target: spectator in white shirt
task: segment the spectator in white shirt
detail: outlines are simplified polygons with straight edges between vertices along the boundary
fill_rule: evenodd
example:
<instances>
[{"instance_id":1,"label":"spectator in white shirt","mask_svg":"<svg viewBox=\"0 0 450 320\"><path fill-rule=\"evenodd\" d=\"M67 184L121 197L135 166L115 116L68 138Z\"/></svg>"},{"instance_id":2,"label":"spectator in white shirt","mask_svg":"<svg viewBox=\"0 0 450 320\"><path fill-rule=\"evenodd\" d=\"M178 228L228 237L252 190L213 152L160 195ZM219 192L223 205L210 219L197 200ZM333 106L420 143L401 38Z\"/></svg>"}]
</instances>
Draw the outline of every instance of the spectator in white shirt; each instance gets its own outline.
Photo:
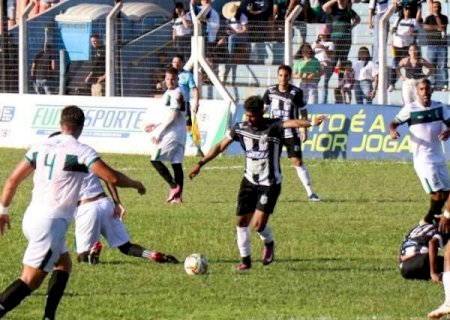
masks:
<instances>
[{"instance_id":1,"label":"spectator in white shirt","mask_svg":"<svg viewBox=\"0 0 450 320\"><path fill-rule=\"evenodd\" d=\"M359 104L372 104L372 101L375 96L377 91L378 81L378 68L372 61L369 50L367 47L364 46L359 49L358 54L358 61L354 63L353 67L355 74L355 83L354 88L356 103Z\"/></svg>"}]
</instances>

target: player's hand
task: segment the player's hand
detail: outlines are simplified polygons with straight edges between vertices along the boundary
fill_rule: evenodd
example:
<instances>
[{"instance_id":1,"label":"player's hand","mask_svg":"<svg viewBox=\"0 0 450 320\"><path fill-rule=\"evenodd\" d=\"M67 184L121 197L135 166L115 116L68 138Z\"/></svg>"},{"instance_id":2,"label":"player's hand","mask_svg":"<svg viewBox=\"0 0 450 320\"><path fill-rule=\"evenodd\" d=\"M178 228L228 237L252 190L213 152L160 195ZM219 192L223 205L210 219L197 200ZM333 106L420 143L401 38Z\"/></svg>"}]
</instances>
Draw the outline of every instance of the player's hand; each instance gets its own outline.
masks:
<instances>
[{"instance_id":1,"label":"player's hand","mask_svg":"<svg viewBox=\"0 0 450 320\"><path fill-rule=\"evenodd\" d=\"M312 123L313 126L318 126L323 123L327 116L325 115L319 115L315 117Z\"/></svg>"},{"instance_id":2,"label":"player's hand","mask_svg":"<svg viewBox=\"0 0 450 320\"><path fill-rule=\"evenodd\" d=\"M431 276L431 280L436 283L442 283L442 277L440 273L431 273L430 276Z\"/></svg>"},{"instance_id":3,"label":"player's hand","mask_svg":"<svg viewBox=\"0 0 450 320\"><path fill-rule=\"evenodd\" d=\"M158 126L154 124L150 124L148 125L144 128L145 133L146 132L149 133L153 131L153 130Z\"/></svg>"},{"instance_id":4,"label":"player's hand","mask_svg":"<svg viewBox=\"0 0 450 320\"><path fill-rule=\"evenodd\" d=\"M391 130L389 134L391 135L389 136L393 139L396 139L400 137L400 133L399 135L398 131L394 130Z\"/></svg>"},{"instance_id":5,"label":"player's hand","mask_svg":"<svg viewBox=\"0 0 450 320\"><path fill-rule=\"evenodd\" d=\"M448 129L444 131L439 134L438 137L441 141L445 141L449 138L450 134L450 129L449 131Z\"/></svg>"},{"instance_id":6,"label":"player's hand","mask_svg":"<svg viewBox=\"0 0 450 320\"><path fill-rule=\"evenodd\" d=\"M137 190L140 195L144 195L146 193L146 189L144 185L139 181L136 181L135 189L137 189Z\"/></svg>"},{"instance_id":7,"label":"player's hand","mask_svg":"<svg viewBox=\"0 0 450 320\"><path fill-rule=\"evenodd\" d=\"M307 133L306 129L303 129L303 127L300 131L300 138L302 143L304 143L307 139Z\"/></svg>"},{"instance_id":8,"label":"player's hand","mask_svg":"<svg viewBox=\"0 0 450 320\"><path fill-rule=\"evenodd\" d=\"M9 230L11 228L9 215L1 214L0 217L0 236L2 236L5 232L6 231L5 227L6 225Z\"/></svg>"},{"instance_id":9,"label":"player's hand","mask_svg":"<svg viewBox=\"0 0 450 320\"><path fill-rule=\"evenodd\" d=\"M189 178L192 179L199 174L200 170L200 166L198 165L199 164L195 165L189 174Z\"/></svg>"},{"instance_id":10,"label":"player's hand","mask_svg":"<svg viewBox=\"0 0 450 320\"><path fill-rule=\"evenodd\" d=\"M438 231L445 234L450 232L450 220L446 218L442 213L440 216L439 214L440 221L439 219Z\"/></svg>"},{"instance_id":11,"label":"player's hand","mask_svg":"<svg viewBox=\"0 0 450 320\"><path fill-rule=\"evenodd\" d=\"M116 218L123 222L123 218L126 212L126 209L119 203L117 203L114 208L114 218Z\"/></svg>"}]
</instances>

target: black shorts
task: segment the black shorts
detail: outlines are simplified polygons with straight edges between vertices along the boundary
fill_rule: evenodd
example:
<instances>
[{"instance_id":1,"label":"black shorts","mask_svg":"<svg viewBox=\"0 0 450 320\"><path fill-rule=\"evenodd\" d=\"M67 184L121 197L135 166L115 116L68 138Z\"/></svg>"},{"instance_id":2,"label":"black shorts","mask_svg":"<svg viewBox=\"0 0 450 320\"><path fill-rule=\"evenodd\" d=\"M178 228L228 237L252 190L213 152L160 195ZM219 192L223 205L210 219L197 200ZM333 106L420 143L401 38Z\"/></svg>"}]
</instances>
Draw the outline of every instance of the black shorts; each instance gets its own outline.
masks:
<instances>
[{"instance_id":1,"label":"black shorts","mask_svg":"<svg viewBox=\"0 0 450 320\"><path fill-rule=\"evenodd\" d=\"M236 216L242 216L251 213L255 213L255 210L259 210L267 214L273 213L278 197L281 191L281 184L277 184L270 186L265 186L255 185L250 182L244 177L241 183L237 201L237 205Z\"/></svg>"},{"instance_id":2,"label":"black shorts","mask_svg":"<svg viewBox=\"0 0 450 320\"><path fill-rule=\"evenodd\" d=\"M288 157L291 158L295 157L302 159L301 141L298 135L295 136L291 138L283 138L282 143L286 148Z\"/></svg>"},{"instance_id":3,"label":"black shorts","mask_svg":"<svg viewBox=\"0 0 450 320\"><path fill-rule=\"evenodd\" d=\"M188 126L192 126L192 120L191 111L190 102L184 102L185 109L186 113L185 120L186 118L186 125Z\"/></svg>"},{"instance_id":4,"label":"black shorts","mask_svg":"<svg viewBox=\"0 0 450 320\"><path fill-rule=\"evenodd\" d=\"M406 279L413 279L430 280L429 254L418 254L400 263L400 271L402 276ZM443 256L437 256L437 272L439 273L443 272L444 260Z\"/></svg>"}]
</instances>

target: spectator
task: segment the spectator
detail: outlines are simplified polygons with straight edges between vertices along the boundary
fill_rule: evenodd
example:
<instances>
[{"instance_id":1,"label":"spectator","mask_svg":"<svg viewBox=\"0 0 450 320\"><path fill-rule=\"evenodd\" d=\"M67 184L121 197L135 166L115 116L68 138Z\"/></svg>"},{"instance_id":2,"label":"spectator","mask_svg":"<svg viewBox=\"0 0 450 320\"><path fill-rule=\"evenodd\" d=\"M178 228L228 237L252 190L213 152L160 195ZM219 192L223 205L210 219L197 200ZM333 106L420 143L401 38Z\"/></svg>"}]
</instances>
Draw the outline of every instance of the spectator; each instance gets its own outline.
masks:
<instances>
[{"instance_id":1,"label":"spectator","mask_svg":"<svg viewBox=\"0 0 450 320\"><path fill-rule=\"evenodd\" d=\"M206 56L209 63L213 62L215 54L217 50L217 36L220 26L220 17L216 10L211 6L211 0L201 0L201 6L197 5L195 0L191 0L191 4L192 8L191 13L198 15L199 12L206 7L210 8L208 12L205 17L200 20L203 25L203 32L205 36L206 42Z\"/></svg>"},{"instance_id":2,"label":"spectator","mask_svg":"<svg viewBox=\"0 0 450 320\"><path fill-rule=\"evenodd\" d=\"M428 223L422 222L411 230L405 237L401 245L399 258L401 275L406 279L431 280L438 283L441 283L441 274L444 269L444 257L438 255L438 250L443 248L448 243L448 234L444 235L437 231L437 227L439 220L435 218L432 223Z\"/></svg>"},{"instance_id":3,"label":"spectator","mask_svg":"<svg viewBox=\"0 0 450 320\"><path fill-rule=\"evenodd\" d=\"M178 54L182 55L184 59L189 59L191 52L191 43L192 31L193 31L191 18L189 13L186 13L182 2L177 2L174 9L173 18L173 28L172 39L176 47Z\"/></svg>"},{"instance_id":4,"label":"spectator","mask_svg":"<svg viewBox=\"0 0 450 320\"><path fill-rule=\"evenodd\" d=\"M422 23L422 12L421 8L422 0L397 0L397 3L396 1L398 15L400 18L404 18L404 12L403 8L407 5L410 9L411 13L411 17L415 18L419 24Z\"/></svg>"},{"instance_id":5,"label":"spectator","mask_svg":"<svg viewBox=\"0 0 450 320\"><path fill-rule=\"evenodd\" d=\"M359 104L372 104L372 101L376 94L378 85L378 68L371 60L370 53L368 48L363 46L359 49L358 54L358 61L354 64L353 68L355 73L355 81L354 88L356 103Z\"/></svg>"},{"instance_id":6,"label":"spectator","mask_svg":"<svg viewBox=\"0 0 450 320\"><path fill-rule=\"evenodd\" d=\"M105 48L101 42L99 35L92 35L90 39L92 48L91 47L91 52L90 71L85 79L85 83L91 85L92 91L92 95L102 95L103 87L104 82L106 77L105 72ZM100 88L101 92L94 92Z\"/></svg>"},{"instance_id":7,"label":"spectator","mask_svg":"<svg viewBox=\"0 0 450 320\"><path fill-rule=\"evenodd\" d=\"M246 50L248 42L248 20L247 16L239 11L239 2L229 2L224 5L222 9L222 13L226 19L226 28L228 47L228 52L230 60L235 60L236 56L238 58L243 55L241 53ZM233 63L238 61L229 61Z\"/></svg>"},{"instance_id":8,"label":"spectator","mask_svg":"<svg viewBox=\"0 0 450 320\"><path fill-rule=\"evenodd\" d=\"M352 9L350 0L330 0L323 5L323 11L329 15L331 30L331 39L335 45L335 51L333 63L333 67L337 65L338 60L340 64L344 61L348 60L348 56L352 43L352 30L361 20L358 14Z\"/></svg>"},{"instance_id":9,"label":"spectator","mask_svg":"<svg viewBox=\"0 0 450 320\"><path fill-rule=\"evenodd\" d=\"M8 28L10 29L15 26L16 22L16 0L7 0L7 12L8 24Z\"/></svg>"},{"instance_id":10,"label":"spectator","mask_svg":"<svg viewBox=\"0 0 450 320\"><path fill-rule=\"evenodd\" d=\"M52 86L54 79L56 71L56 67L55 56L53 51L51 47L46 43L43 50L42 50L34 57L31 68L31 78L35 92L38 94L46 93L44 94L52 94Z\"/></svg>"},{"instance_id":11,"label":"spectator","mask_svg":"<svg viewBox=\"0 0 450 320\"><path fill-rule=\"evenodd\" d=\"M261 41L265 40L267 34L272 34L272 26L268 23L273 20L273 12L274 0L243 0L240 4L239 11L245 14L249 21L248 25L250 42Z\"/></svg>"},{"instance_id":12,"label":"spectator","mask_svg":"<svg viewBox=\"0 0 450 320\"><path fill-rule=\"evenodd\" d=\"M427 78L434 73L434 66L425 59L421 57L420 51L419 47L415 44L410 44L408 52L408 56L404 58L400 61L398 66L396 70L396 75L401 75L400 79L403 81L402 86L402 93L403 103L406 105L411 103L416 100L416 86L419 81ZM423 71L423 67L427 68L428 70L426 74ZM405 70L403 74L401 74L401 69Z\"/></svg>"},{"instance_id":13,"label":"spectator","mask_svg":"<svg viewBox=\"0 0 450 320\"><path fill-rule=\"evenodd\" d=\"M411 6L405 5L403 8L403 17L399 16L396 20L392 29L393 41L392 39L393 49L393 55L391 78L391 82L388 91L391 92L395 89L395 84L397 80L397 74L395 70L397 69L399 61L408 55L408 50L410 45L416 42L416 38L419 30L419 25L416 19L412 15Z\"/></svg>"},{"instance_id":14,"label":"spectator","mask_svg":"<svg viewBox=\"0 0 450 320\"><path fill-rule=\"evenodd\" d=\"M323 95L323 99L322 103L326 104L328 95L328 84L331 77L333 73L334 68L333 63L333 57L335 48L334 44L330 39L330 33L328 27L324 26L319 32L318 39L312 44L312 48L315 52L315 56L321 64L324 71L324 82L323 86L324 90Z\"/></svg>"},{"instance_id":15,"label":"spectator","mask_svg":"<svg viewBox=\"0 0 450 320\"><path fill-rule=\"evenodd\" d=\"M309 43L303 43L300 47L295 57L293 69L294 76L300 78L300 83L299 87L303 90L303 104L318 104L318 83L322 74L323 74L323 69L318 60L314 56L312 48Z\"/></svg>"},{"instance_id":16,"label":"spectator","mask_svg":"<svg viewBox=\"0 0 450 320\"><path fill-rule=\"evenodd\" d=\"M372 50L374 63L378 65L379 58L379 54L378 50L381 44L379 42L379 24L380 20L383 15L387 10L389 5L389 0L370 0L369 5L369 28L373 30L373 38L374 40ZM383 39L383 44L386 45L388 36L389 28L389 19L385 25L385 36Z\"/></svg>"},{"instance_id":17,"label":"spectator","mask_svg":"<svg viewBox=\"0 0 450 320\"><path fill-rule=\"evenodd\" d=\"M426 33L426 41L428 45L428 60L436 69L436 75L430 78L432 84L435 90L447 91L448 87L447 53L448 52L447 45L447 33L448 17L441 13L441 3L438 1L432 1L432 13L426 17L423 27Z\"/></svg>"},{"instance_id":18,"label":"spectator","mask_svg":"<svg viewBox=\"0 0 450 320\"><path fill-rule=\"evenodd\" d=\"M348 60L341 62L340 68L340 72L342 75L340 78L339 83L340 97L336 99L336 103L350 104L352 99L352 91L355 80L355 73L352 67L352 62Z\"/></svg>"}]
</instances>

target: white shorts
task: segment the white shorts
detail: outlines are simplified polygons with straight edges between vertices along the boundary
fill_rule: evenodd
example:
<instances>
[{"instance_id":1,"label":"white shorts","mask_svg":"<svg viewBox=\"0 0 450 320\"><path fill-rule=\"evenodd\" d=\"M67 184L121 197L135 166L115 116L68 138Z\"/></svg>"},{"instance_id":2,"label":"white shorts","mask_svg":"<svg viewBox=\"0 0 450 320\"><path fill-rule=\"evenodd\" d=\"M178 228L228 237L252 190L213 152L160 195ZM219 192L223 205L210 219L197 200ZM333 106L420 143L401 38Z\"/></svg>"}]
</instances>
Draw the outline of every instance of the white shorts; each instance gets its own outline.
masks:
<instances>
[{"instance_id":1,"label":"white shorts","mask_svg":"<svg viewBox=\"0 0 450 320\"><path fill-rule=\"evenodd\" d=\"M25 251L23 259L23 264L47 272L51 272L54 266L58 261L62 253L68 252L66 245L66 235L69 223L65 219L59 218L48 218L43 216L42 212L33 212L33 209L28 208L24 216L22 223L22 229L24 234L28 241L28 245Z\"/></svg>"},{"instance_id":2,"label":"white shorts","mask_svg":"<svg viewBox=\"0 0 450 320\"><path fill-rule=\"evenodd\" d=\"M151 161L167 161L171 163L182 163L184 158L185 148L185 144L181 144L180 142L175 140L171 140L171 141L159 143L160 144L152 144L151 151Z\"/></svg>"},{"instance_id":3,"label":"white shorts","mask_svg":"<svg viewBox=\"0 0 450 320\"><path fill-rule=\"evenodd\" d=\"M430 193L440 191L450 190L450 182L448 173L448 169L446 164L439 164L421 163L419 164L414 164L414 167L419 178L426 193Z\"/></svg>"},{"instance_id":4,"label":"white shorts","mask_svg":"<svg viewBox=\"0 0 450 320\"><path fill-rule=\"evenodd\" d=\"M75 216L75 227L76 249L77 253L85 252L90 250L95 242L100 240L100 235L104 236L108 243L109 247L114 248L124 244L129 241L129 236L123 223L118 219L114 217L114 204L107 196L98 200L81 205L77 209Z\"/></svg>"}]
</instances>

